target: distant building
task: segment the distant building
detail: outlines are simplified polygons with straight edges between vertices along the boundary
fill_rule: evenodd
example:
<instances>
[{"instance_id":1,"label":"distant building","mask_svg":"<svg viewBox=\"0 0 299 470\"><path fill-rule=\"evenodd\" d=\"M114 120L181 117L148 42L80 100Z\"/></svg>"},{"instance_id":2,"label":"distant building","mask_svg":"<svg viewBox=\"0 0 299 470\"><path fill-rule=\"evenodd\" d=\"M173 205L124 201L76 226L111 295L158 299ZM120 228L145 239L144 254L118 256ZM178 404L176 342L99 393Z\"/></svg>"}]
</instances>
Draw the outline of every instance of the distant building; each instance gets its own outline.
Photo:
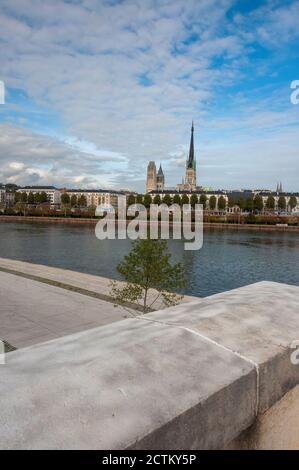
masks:
<instances>
[{"instance_id":1,"label":"distant building","mask_svg":"<svg viewBox=\"0 0 299 470\"><path fill-rule=\"evenodd\" d=\"M161 164L160 165L157 175L156 180L156 189L160 191L163 191L165 186L165 179Z\"/></svg>"},{"instance_id":2,"label":"distant building","mask_svg":"<svg viewBox=\"0 0 299 470\"><path fill-rule=\"evenodd\" d=\"M186 171L185 180L180 184L177 187L178 190L193 191L197 190L196 189L196 163L194 147L194 125L192 121L191 133L191 137L188 158L186 164Z\"/></svg>"},{"instance_id":3,"label":"distant building","mask_svg":"<svg viewBox=\"0 0 299 470\"><path fill-rule=\"evenodd\" d=\"M53 186L24 186L26 187L18 188L17 192L21 193L25 192L28 197L29 193L35 194L44 192L47 196L47 201L52 205L56 205L60 204L61 200L61 193L58 189Z\"/></svg>"},{"instance_id":4,"label":"distant building","mask_svg":"<svg viewBox=\"0 0 299 470\"><path fill-rule=\"evenodd\" d=\"M148 193L157 189L157 178L156 165L154 161L150 161L147 168L147 175L146 188L146 192Z\"/></svg>"},{"instance_id":5,"label":"distant building","mask_svg":"<svg viewBox=\"0 0 299 470\"><path fill-rule=\"evenodd\" d=\"M100 189L91 190L87 189L64 189L61 193L66 193L71 197L76 196L78 201L81 196L84 196L86 199L86 207L96 207L101 204L108 205L112 205L116 209L118 205L118 197L122 196L123 197L127 196L125 192L123 191L110 190Z\"/></svg>"}]
</instances>

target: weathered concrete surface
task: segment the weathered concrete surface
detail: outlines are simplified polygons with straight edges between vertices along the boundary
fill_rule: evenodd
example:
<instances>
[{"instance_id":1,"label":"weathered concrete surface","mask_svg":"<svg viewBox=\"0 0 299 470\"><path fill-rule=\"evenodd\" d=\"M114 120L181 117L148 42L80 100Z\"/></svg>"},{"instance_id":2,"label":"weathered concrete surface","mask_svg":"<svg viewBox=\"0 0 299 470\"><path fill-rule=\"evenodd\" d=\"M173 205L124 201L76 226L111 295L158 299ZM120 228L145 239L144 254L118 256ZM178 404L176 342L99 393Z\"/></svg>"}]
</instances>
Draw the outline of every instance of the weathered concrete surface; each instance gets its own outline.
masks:
<instances>
[{"instance_id":1,"label":"weathered concrete surface","mask_svg":"<svg viewBox=\"0 0 299 470\"><path fill-rule=\"evenodd\" d=\"M290 360L290 342L299 339L299 287L263 282L158 312L139 318L126 320L13 352L7 354L7 364L0 367L0 441L2 448L104 448L202 449L223 448L254 423L257 404L263 412L299 383L299 366L292 366Z\"/></svg>"},{"instance_id":2,"label":"weathered concrete surface","mask_svg":"<svg viewBox=\"0 0 299 470\"><path fill-rule=\"evenodd\" d=\"M147 319L166 321L170 324L182 325L187 326L207 337L255 362L259 368L260 391L259 396L259 411L263 412L268 408L299 382L299 367L291 364L290 357L292 350L290 346L292 341L299 340L299 287L271 282L262 282L205 298L198 304L194 302L161 312L154 312L147 315Z\"/></svg>"},{"instance_id":3,"label":"weathered concrete surface","mask_svg":"<svg viewBox=\"0 0 299 470\"><path fill-rule=\"evenodd\" d=\"M120 307L115 307L113 304L45 284L9 274L0 272L0 339L4 339L13 346L18 348L42 342L84 330L121 320L129 316L129 313Z\"/></svg>"},{"instance_id":4,"label":"weathered concrete surface","mask_svg":"<svg viewBox=\"0 0 299 470\"><path fill-rule=\"evenodd\" d=\"M77 272L65 269L42 265L16 260L4 258L0 258L0 268L8 269L23 274L36 276L43 279L61 283L101 295L109 297L112 279L100 276L91 275L91 274ZM159 298L153 306L154 311L163 308L164 308L163 302ZM182 304L198 298L185 295L181 301ZM156 291L149 294L154 300L156 297ZM120 286L123 283L119 282Z\"/></svg>"},{"instance_id":5,"label":"weathered concrete surface","mask_svg":"<svg viewBox=\"0 0 299 470\"><path fill-rule=\"evenodd\" d=\"M299 385L294 388L285 394L283 398L272 406L269 410L259 416L255 422L248 430L244 432L235 440L228 445L225 449L232 450L299 450Z\"/></svg>"},{"instance_id":6,"label":"weathered concrete surface","mask_svg":"<svg viewBox=\"0 0 299 470\"><path fill-rule=\"evenodd\" d=\"M214 448L236 436L251 423L254 417L256 379L253 366L230 352L220 350L212 344L185 330L134 318L7 354L7 364L0 369L1 378L0 383L0 448L89 449L114 449L131 447L144 448Z\"/></svg>"}]
</instances>

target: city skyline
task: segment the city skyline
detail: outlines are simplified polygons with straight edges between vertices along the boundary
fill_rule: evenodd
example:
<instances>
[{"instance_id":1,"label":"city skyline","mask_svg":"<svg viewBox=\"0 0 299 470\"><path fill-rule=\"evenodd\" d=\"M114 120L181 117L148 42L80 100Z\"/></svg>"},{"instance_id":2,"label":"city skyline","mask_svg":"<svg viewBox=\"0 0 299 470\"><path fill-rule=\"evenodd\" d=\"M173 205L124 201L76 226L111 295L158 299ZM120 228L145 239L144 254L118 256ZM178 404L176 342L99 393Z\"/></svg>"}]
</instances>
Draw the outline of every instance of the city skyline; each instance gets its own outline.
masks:
<instances>
[{"instance_id":1,"label":"city skyline","mask_svg":"<svg viewBox=\"0 0 299 470\"><path fill-rule=\"evenodd\" d=\"M0 105L0 181L22 185L54 185L58 187L126 188L142 192L144 188L146 168L150 159L162 164L168 186L175 186L183 174L188 151L190 122L194 119L196 127L197 186L218 188L275 188L277 181L282 180L286 191L297 191L299 107L290 102L291 82L297 80L299 1L266 1L244 2L224 0L158 2L122 1L39 2L40 9L33 8L32 0L10 2L3 0L0 9L0 38L3 42L0 79L5 83L6 103Z\"/></svg>"}]
</instances>

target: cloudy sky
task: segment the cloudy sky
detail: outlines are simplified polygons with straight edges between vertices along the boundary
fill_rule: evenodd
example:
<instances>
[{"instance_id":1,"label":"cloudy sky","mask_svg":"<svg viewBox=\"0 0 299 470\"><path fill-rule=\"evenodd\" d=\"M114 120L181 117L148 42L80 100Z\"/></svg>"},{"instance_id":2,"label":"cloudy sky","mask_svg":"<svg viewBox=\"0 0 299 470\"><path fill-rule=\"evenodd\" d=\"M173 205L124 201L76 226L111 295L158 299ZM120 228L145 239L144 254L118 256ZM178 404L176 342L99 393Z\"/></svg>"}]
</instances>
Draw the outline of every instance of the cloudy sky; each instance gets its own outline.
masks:
<instances>
[{"instance_id":1,"label":"cloudy sky","mask_svg":"<svg viewBox=\"0 0 299 470\"><path fill-rule=\"evenodd\" d=\"M0 0L0 78L6 87L6 103L0 106L0 181L21 184L53 184L61 187L118 188L144 190L147 161L151 159L163 165L167 185L172 186L181 181L189 143L191 120L195 121L195 141L199 184L216 188L274 188L281 179L286 190L298 191L299 158L299 107L290 103L290 83L299 78L299 1L220 0Z\"/></svg>"}]
</instances>

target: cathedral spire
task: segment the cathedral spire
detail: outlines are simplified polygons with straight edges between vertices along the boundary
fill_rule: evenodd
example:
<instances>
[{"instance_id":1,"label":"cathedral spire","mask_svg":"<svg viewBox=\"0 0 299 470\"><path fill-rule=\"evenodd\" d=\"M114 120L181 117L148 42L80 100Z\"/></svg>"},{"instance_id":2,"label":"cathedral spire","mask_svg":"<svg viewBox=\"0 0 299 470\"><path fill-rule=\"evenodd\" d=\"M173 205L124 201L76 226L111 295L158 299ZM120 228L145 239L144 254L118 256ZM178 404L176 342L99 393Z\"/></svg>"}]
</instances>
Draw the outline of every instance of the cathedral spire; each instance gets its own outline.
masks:
<instances>
[{"instance_id":1,"label":"cathedral spire","mask_svg":"<svg viewBox=\"0 0 299 470\"><path fill-rule=\"evenodd\" d=\"M195 163L194 144L194 124L192 120L191 135L190 145L188 159L187 164L187 168L191 168L195 169Z\"/></svg>"}]
</instances>

